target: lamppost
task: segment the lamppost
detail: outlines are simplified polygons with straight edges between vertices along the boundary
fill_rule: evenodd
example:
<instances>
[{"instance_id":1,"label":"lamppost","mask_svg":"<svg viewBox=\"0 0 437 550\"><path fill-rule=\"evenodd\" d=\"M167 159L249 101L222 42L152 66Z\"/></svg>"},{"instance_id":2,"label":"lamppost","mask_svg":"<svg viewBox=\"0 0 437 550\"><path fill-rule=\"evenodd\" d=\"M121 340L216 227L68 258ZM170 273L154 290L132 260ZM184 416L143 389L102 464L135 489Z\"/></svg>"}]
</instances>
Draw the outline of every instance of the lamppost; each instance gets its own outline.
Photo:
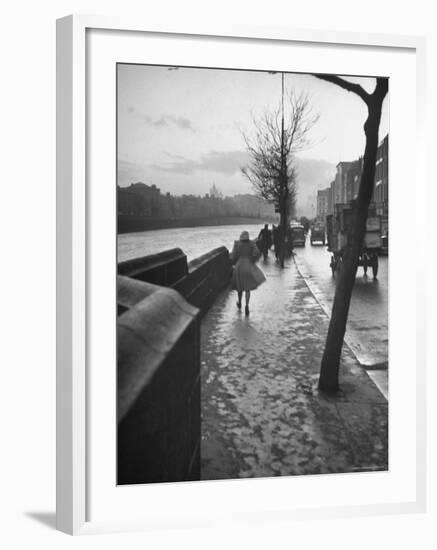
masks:
<instances>
[{"instance_id":1,"label":"lamppost","mask_svg":"<svg viewBox=\"0 0 437 550\"><path fill-rule=\"evenodd\" d=\"M280 229L280 253L279 258L281 267L284 267L285 247L285 237L288 223L287 222L288 215L287 211L288 203L288 183L286 158L285 149L284 108L284 72L281 70L281 138L280 163L279 186L279 199ZM269 74L277 74L277 71L269 71Z\"/></svg>"}]
</instances>

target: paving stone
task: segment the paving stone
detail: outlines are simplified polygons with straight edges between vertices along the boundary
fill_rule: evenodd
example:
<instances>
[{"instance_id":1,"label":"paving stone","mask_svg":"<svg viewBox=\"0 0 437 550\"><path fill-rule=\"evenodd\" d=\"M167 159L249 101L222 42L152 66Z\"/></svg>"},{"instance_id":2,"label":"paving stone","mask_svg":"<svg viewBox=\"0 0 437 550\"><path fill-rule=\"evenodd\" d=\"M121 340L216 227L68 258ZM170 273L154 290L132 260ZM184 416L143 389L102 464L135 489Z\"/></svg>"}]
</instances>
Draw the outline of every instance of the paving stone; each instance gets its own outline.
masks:
<instances>
[{"instance_id":1,"label":"paving stone","mask_svg":"<svg viewBox=\"0 0 437 550\"><path fill-rule=\"evenodd\" d=\"M266 264L260 264L268 280L252 294L249 318L236 309L236 294L227 289L220 295L202 322L202 416L201 479L215 479L332 473L388 469L388 403L347 347L343 349L340 373L341 392L333 398L322 394L317 389L318 376L329 320L314 298L292 260L282 272L270 257Z\"/></svg>"}]
</instances>

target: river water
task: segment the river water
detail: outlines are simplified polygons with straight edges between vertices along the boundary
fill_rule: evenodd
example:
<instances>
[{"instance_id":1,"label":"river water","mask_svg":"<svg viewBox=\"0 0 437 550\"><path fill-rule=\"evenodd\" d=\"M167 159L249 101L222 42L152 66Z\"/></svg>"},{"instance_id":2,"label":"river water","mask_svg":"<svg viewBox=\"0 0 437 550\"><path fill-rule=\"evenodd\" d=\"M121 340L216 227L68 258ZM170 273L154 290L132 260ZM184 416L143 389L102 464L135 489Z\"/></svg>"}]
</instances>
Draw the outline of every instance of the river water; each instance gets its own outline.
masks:
<instances>
[{"instance_id":1,"label":"river water","mask_svg":"<svg viewBox=\"0 0 437 550\"><path fill-rule=\"evenodd\" d=\"M240 233L244 230L248 230L251 239L256 238L263 225L259 223L251 225L227 225L184 228L174 228L122 234L118 235L118 262L130 259L156 253L173 248L180 248L187 256L188 262L217 247L224 246L231 250L234 241L239 238Z\"/></svg>"}]
</instances>

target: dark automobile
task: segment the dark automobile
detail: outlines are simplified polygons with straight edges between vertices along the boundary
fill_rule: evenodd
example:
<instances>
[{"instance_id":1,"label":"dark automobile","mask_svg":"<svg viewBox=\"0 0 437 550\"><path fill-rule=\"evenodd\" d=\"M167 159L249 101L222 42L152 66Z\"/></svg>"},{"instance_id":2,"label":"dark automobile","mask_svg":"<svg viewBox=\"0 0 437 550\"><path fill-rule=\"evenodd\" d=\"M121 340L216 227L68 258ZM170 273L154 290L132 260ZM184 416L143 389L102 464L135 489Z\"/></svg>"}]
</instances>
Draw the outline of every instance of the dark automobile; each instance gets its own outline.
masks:
<instances>
[{"instance_id":1,"label":"dark automobile","mask_svg":"<svg viewBox=\"0 0 437 550\"><path fill-rule=\"evenodd\" d=\"M305 246L305 233L304 226L301 224L291 224L289 231L292 245L292 247L299 246Z\"/></svg>"},{"instance_id":2,"label":"dark automobile","mask_svg":"<svg viewBox=\"0 0 437 550\"><path fill-rule=\"evenodd\" d=\"M386 256L388 255L388 233L386 234L381 236L381 245L380 254Z\"/></svg>"},{"instance_id":3,"label":"dark automobile","mask_svg":"<svg viewBox=\"0 0 437 550\"><path fill-rule=\"evenodd\" d=\"M322 225L318 224L313 226L312 225L310 240L312 246L314 242L319 242L323 245L325 245L325 227Z\"/></svg>"}]
</instances>

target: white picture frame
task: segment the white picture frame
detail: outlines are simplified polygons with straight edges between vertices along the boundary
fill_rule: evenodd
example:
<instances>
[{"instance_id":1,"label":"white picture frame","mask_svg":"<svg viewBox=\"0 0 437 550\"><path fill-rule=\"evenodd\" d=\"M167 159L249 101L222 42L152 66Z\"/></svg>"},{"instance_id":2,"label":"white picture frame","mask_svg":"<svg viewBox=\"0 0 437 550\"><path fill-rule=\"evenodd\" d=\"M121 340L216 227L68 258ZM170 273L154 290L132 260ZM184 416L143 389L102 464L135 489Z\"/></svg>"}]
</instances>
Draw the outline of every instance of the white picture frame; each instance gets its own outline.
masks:
<instances>
[{"instance_id":1,"label":"white picture frame","mask_svg":"<svg viewBox=\"0 0 437 550\"><path fill-rule=\"evenodd\" d=\"M393 49L415 55L417 100L416 109L416 186L424 186L424 116L425 40L420 37L309 31L280 28L245 27L209 28L193 26L189 28L155 26L136 20L90 16L72 15L57 21L57 412L57 528L67 533L76 534L138 528L144 529L174 521L174 517L166 520L164 511L158 512L152 523L144 517L93 519L89 514L90 459L89 454L90 439L87 410L90 406L89 377L90 338L87 329L90 296L89 279L88 230L90 213L87 162L87 120L89 104L87 94L87 32L93 30L146 33L165 39L176 36L218 37L231 41L265 41L271 43L315 43L321 46L338 45L346 47ZM415 302L417 309L416 335L415 454L415 498L402 501L363 505L307 508L292 506L268 512L259 503L245 513L246 519L256 520L260 513L269 519L307 518L424 511L426 498L425 434L426 430L424 312L424 289L417 283ZM424 256L419 249L416 256L418 270L424 267ZM205 525L205 521L193 519L193 525ZM179 523L184 525L187 519L184 514ZM197 491L187 485L183 491ZM203 487L201 494L210 489Z\"/></svg>"}]
</instances>

